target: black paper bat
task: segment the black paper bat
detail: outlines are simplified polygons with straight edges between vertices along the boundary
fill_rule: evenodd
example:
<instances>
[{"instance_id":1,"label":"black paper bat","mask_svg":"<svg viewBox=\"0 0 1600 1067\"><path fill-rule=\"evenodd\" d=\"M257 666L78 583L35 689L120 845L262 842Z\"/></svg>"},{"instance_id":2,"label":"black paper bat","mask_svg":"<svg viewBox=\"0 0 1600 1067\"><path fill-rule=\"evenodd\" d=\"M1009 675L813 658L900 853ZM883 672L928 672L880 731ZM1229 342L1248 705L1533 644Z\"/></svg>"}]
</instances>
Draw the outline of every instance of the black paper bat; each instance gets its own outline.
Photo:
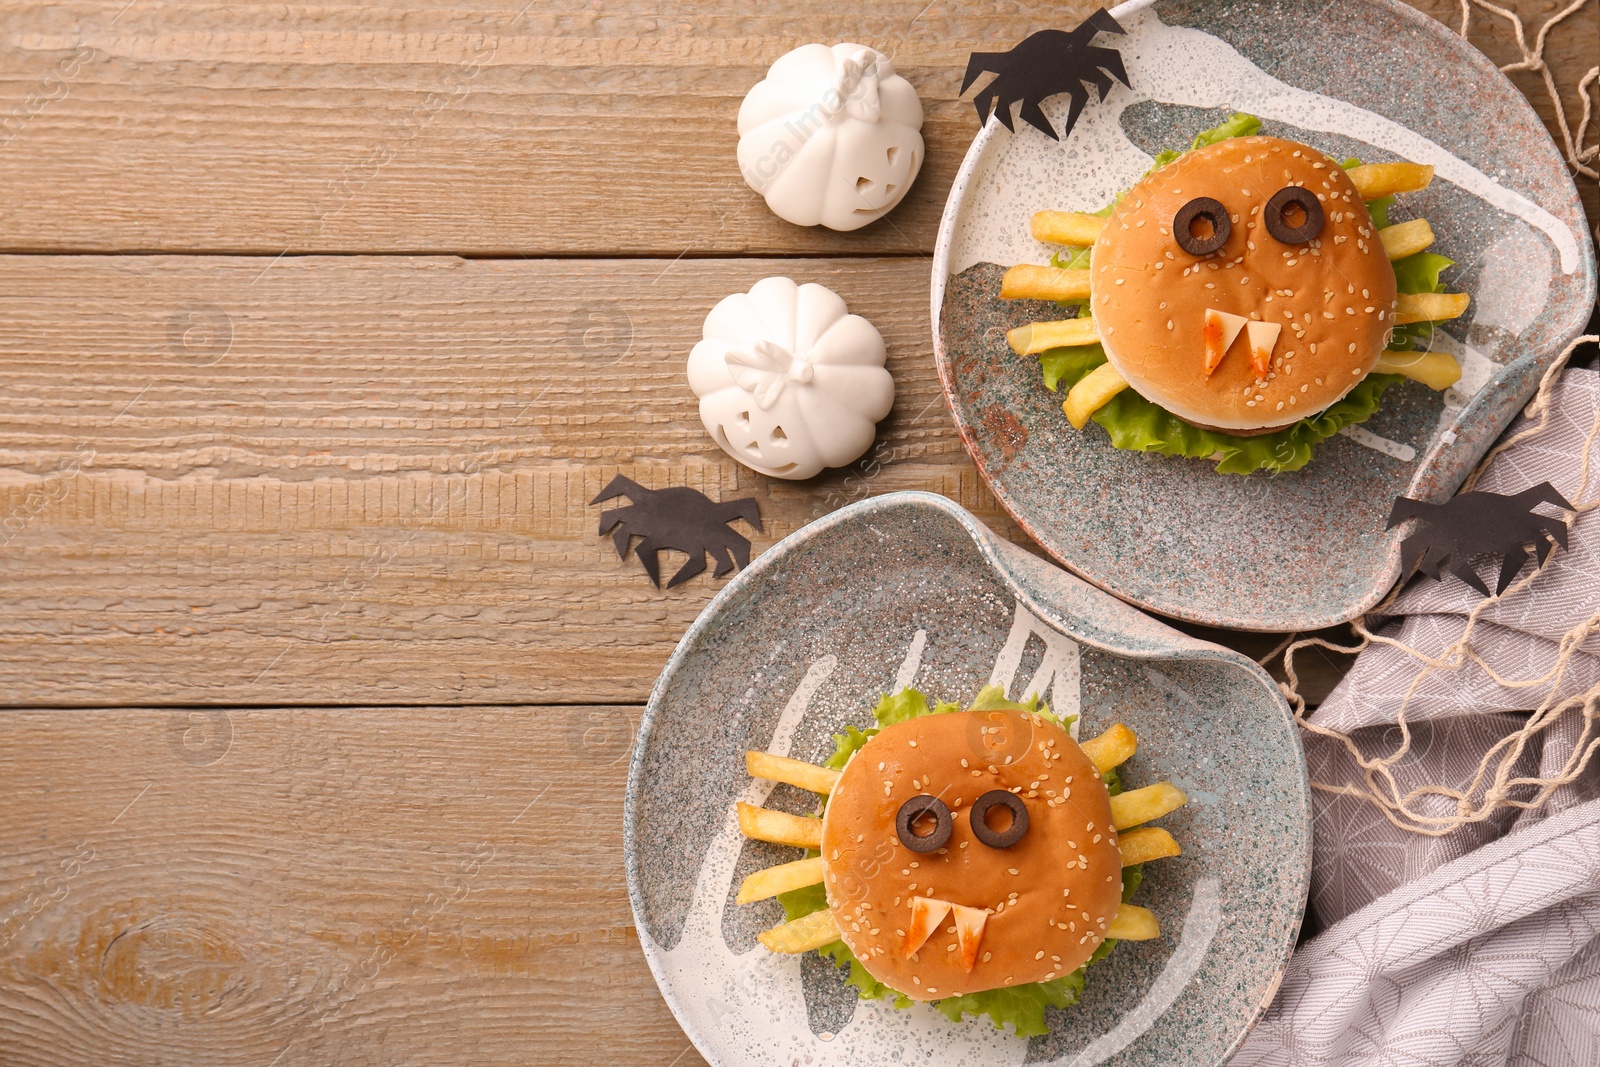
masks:
<instances>
[{"instance_id":1,"label":"black paper bat","mask_svg":"<svg viewBox=\"0 0 1600 1067\"><path fill-rule=\"evenodd\" d=\"M960 90L964 94L982 72L997 75L973 100L982 123L995 111L1006 128L1014 132L1012 104L1021 101L1020 118L1054 139L1060 139L1039 105L1045 98L1065 92L1072 96L1063 136L1069 135L1089 97L1088 85L1096 87L1103 102L1115 80L1130 85L1119 51L1090 44L1097 32L1126 33L1105 9L1097 10L1072 31L1046 30L1036 32L1008 52L973 52Z\"/></svg>"},{"instance_id":2,"label":"black paper bat","mask_svg":"<svg viewBox=\"0 0 1600 1067\"><path fill-rule=\"evenodd\" d=\"M689 561L668 581L668 589L705 571L705 556L708 552L719 564L713 575L720 578L734 569L735 563L742 568L748 565L751 542L725 525L736 519L745 519L759 532L763 529L755 498L744 498L717 503L690 487L672 487L656 490L648 489L619 474L589 504L594 505L623 495L629 499L630 505L601 513L598 534L611 534L620 559L627 559L633 536L642 538L635 551L656 588L661 588L658 553L666 548L688 553Z\"/></svg>"},{"instance_id":3,"label":"black paper bat","mask_svg":"<svg viewBox=\"0 0 1600 1067\"><path fill-rule=\"evenodd\" d=\"M1532 511L1541 502L1572 512L1574 507L1547 481L1511 496L1477 491L1462 493L1440 505L1402 497L1396 498L1386 529L1413 518L1422 520L1418 528L1402 542L1402 568L1407 571L1415 568L1439 581L1444 567L1488 597L1490 591L1470 565L1470 558L1484 553L1505 555L1494 595L1502 594L1528 559L1527 545L1535 546L1539 563L1544 564L1556 546L1568 546L1569 520L1549 518Z\"/></svg>"}]
</instances>

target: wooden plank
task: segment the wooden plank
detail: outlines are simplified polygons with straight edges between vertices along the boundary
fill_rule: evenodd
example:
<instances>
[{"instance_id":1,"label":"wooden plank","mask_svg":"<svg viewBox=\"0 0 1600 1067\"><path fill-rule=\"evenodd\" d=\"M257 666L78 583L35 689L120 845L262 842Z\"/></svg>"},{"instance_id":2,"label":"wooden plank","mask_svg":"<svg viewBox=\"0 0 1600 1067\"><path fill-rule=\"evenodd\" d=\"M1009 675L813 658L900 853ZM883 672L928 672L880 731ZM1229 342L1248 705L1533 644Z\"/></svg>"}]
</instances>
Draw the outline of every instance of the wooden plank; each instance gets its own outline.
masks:
<instances>
[{"instance_id":1,"label":"wooden plank","mask_svg":"<svg viewBox=\"0 0 1600 1067\"><path fill-rule=\"evenodd\" d=\"M509 1L419 7L361 4L308 9L263 3L190 7L84 0L65 18L56 4L38 0L8 12L0 98L17 104L0 153L0 246L7 250L410 251L518 255L607 254L874 253L928 249L952 178L978 123L971 104L956 97L969 51L981 44L1018 39L1033 27L1081 17L1096 5L1035 0L1008 14L909 0L864 5L825 0L762 4L757 12L696 0L653 11ZM776 218L740 178L735 156L739 102L780 54L813 40L852 40L886 49L924 98L927 163L907 201L888 219L853 235L798 228Z\"/></svg>"},{"instance_id":2,"label":"wooden plank","mask_svg":"<svg viewBox=\"0 0 1600 1067\"><path fill-rule=\"evenodd\" d=\"M511 708L216 710L137 709L0 713L0 776L8 796L0 820L0 1059L11 1067L130 1063L297 1067L326 1064L701 1064L656 991L638 943L626 892L621 845L622 795L637 708Z\"/></svg>"},{"instance_id":3,"label":"wooden plank","mask_svg":"<svg viewBox=\"0 0 1600 1067\"><path fill-rule=\"evenodd\" d=\"M293 7L272 3L172 5L111 0L22 0L8 5L0 66L0 251L443 252L489 255L872 254L928 250L952 179L978 122L958 91L969 52L1007 46L1034 30L1074 22L1096 5L1085 0L1031 0L997 7L911 0L799 0L732 7L710 0L687 0L655 11L636 5L494 3ZM810 40L854 40L884 49L918 89L926 109L927 164L907 200L887 219L852 235L797 228L775 218L740 179L734 157L738 103L779 54ZM1549 51L1569 91L1591 63L1596 20L1586 11L1553 35ZM1505 62L1504 29L1480 13L1475 37ZM1453 0L1417 0L1420 7L1449 21L1459 18ZM1536 78L1523 84L1550 118Z\"/></svg>"},{"instance_id":4,"label":"wooden plank","mask_svg":"<svg viewBox=\"0 0 1600 1067\"><path fill-rule=\"evenodd\" d=\"M0 256L0 381L0 545L7 585L0 611L0 700L17 705L641 702L679 636L722 583L706 575L666 592L653 589L635 560L620 562L587 503L619 471L650 487L688 484L719 499L755 495L767 522L756 551L847 501L900 488L938 490L1015 536L968 460L946 410L930 354L924 259L771 262L501 261L393 257L253 258ZM728 460L704 432L683 369L706 312L721 297L780 269L833 287L885 333L899 392L894 410L864 463L802 483L773 482Z\"/></svg>"}]
</instances>

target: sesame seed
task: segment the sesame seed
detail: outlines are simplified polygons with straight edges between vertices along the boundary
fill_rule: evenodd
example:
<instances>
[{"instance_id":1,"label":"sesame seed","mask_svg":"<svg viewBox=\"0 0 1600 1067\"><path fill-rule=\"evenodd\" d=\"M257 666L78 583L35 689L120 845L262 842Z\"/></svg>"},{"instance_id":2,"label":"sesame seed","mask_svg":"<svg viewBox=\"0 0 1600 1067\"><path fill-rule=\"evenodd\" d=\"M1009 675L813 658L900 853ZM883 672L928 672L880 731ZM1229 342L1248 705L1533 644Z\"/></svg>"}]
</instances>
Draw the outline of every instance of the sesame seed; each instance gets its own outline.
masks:
<instances>
[{"instance_id":1,"label":"sesame seed","mask_svg":"<svg viewBox=\"0 0 1600 1067\"><path fill-rule=\"evenodd\" d=\"M1043 958L1045 954L1043 950L1039 950L1034 958L1037 960L1039 960Z\"/></svg>"}]
</instances>

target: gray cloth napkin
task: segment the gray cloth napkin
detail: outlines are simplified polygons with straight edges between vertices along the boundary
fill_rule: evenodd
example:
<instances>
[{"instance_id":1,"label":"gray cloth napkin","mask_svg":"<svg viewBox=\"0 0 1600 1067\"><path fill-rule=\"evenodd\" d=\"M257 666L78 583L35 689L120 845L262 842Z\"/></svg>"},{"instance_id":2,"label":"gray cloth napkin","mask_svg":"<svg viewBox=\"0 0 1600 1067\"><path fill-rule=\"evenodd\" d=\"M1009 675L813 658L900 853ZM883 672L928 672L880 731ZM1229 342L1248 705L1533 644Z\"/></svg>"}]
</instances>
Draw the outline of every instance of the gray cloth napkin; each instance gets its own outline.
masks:
<instances>
[{"instance_id":1,"label":"gray cloth napkin","mask_svg":"<svg viewBox=\"0 0 1600 1067\"><path fill-rule=\"evenodd\" d=\"M1238 1067L1308 1065L1514 1065L1524 1067L1600 1066L1600 761L1599 754L1585 775L1536 811L1505 809L1486 821L1434 839L1395 828L1377 807L1358 799L1314 791L1315 846L1309 921L1323 931L1295 953L1274 1004L1232 1062ZM1553 687L1502 685L1469 659L1467 667L1432 672L1413 693L1405 715L1413 728L1412 753L1395 771L1402 786L1464 783L1492 743L1516 730ZM1598 509L1573 523L1570 543L1528 587L1487 608L1472 636L1473 649L1506 681L1539 678L1556 662L1560 636L1600 610L1600 514ZM1508 495L1547 480L1577 504L1585 440L1600 408L1600 373L1574 369L1557 381L1547 428L1496 457L1475 488ZM1351 735L1367 758L1393 752L1401 739L1394 717L1423 664L1404 650L1377 644L1360 653L1350 673L1311 719ZM1419 577L1398 597L1383 633L1435 658L1459 638L1482 595L1451 574L1442 583ZM1574 709L1530 744L1516 767L1519 777L1554 776L1579 741L1583 712ZM1303 733L1312 781L1360 784L1362 772L1339 742ZM1599 632L1582 641L1558 688L1563 695L1581 693L1600 681ZM1595 471L1584 500L1600 494L1599 444L1590 451ZM1493 588L1499 560L1478 560L1477 573ZM1448 814L1454 804L1434 797L1429 814ZM1531 425L1520 418L1510 434Z\"/></svg>"}]
</instances>

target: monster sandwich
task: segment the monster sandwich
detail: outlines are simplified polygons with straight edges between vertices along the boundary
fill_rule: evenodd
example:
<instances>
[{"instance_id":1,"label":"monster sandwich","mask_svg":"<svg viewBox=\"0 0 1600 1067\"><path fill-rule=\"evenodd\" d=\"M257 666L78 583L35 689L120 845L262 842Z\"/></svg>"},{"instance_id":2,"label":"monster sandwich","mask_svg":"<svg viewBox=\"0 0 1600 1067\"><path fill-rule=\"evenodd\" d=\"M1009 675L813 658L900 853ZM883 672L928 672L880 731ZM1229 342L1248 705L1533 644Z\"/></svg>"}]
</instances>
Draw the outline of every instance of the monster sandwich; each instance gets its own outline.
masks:
<instances>
[{"instance_id":1,"label":"monster sandwich","mask_svg":"<svg viewBox=\"0 0 1600 1067\"><path fill-rule=\"evenodd\" d=\"M822 767L762 752L746 753L750 774L816 791L827 799L820 820L740 804L740 828L751 838L809 849L808 857L758 871L745 880L736 899L742 904L779 896L791 920L759 936L766 948L786 954L818 950L849 972L863 999L885 998L902 1007L931 1000L952 1020L981 1013L1023 1035L1046 1033L1045 1007L1075 1003L1088 965L1107 955L1117 940L1154 939L1161 931L1154 913L1129 902L1145 861L1179 854L1178 844L1167 830L1137 826L1183 806L1185 794L1167 782L1124 793L1114 770L1136 750L1134 733L1121 723L1081 746L1038 699L1020 705L990 686L964 710L908 690L879 701L876 728L837 735L835 755Z\"/></svg>"},{"instance_id":2,"label":"monster sandwich","mask_svg":"<svg viewBox=\"0 0 1600 1067\"><path fill-rule=\"evenodd\" d=\"M1040 211L1031 222L1035 238L1074 250L1046 266L1023 264L1006 271L1001 297L1049 299L1076 305L1077 317L1030 323L1009 331L1008 340L1019 355L1039 355L1047 387L1069 386L1063 412L1078 430L1092 418L1109 432L1115 447L1218 460L1222 472L1298 469L1319 440L1372 415L1384 389L1403 375L1442 391L1460 379L1460 368L1447 352L1421 351L1434 323L1462 315L1469 298L1443 292L1437 275L1451 261L1427 251L1434 234L1424 218L1390 226L1386 215L1394 194L1422 190L1431 180L1433 168L1404 162L1345 166L1301 142L1256 135L1260 123L1238 114L1181 153L1170 153L1103 215Z\"/></svg>"}]
</instances>

